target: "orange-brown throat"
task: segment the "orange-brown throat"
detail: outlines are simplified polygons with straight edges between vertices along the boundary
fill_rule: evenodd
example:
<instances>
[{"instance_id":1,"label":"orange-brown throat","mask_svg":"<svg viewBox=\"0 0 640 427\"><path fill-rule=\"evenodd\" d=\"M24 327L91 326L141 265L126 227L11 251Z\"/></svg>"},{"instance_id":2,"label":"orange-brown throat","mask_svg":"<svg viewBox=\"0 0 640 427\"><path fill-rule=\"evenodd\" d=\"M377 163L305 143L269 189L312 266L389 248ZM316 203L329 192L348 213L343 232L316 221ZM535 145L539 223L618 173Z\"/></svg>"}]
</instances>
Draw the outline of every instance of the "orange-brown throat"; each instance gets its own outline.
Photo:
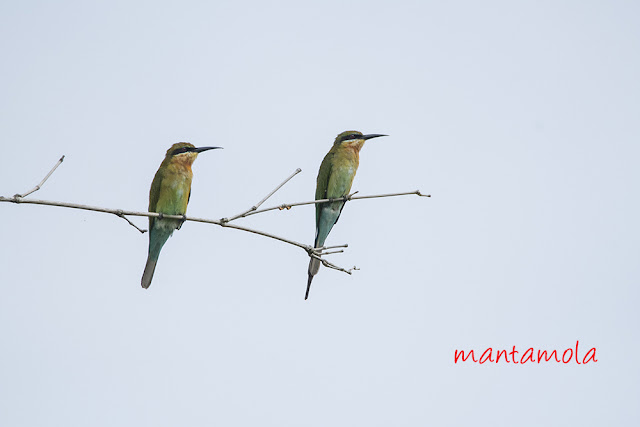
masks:
<instances>
[{"instance_id":1,"label":"orange-brown throat","mask_svg":"<svg viewBox=\"0 0 640 427\"><path fill-rule=\"evenodd\" d=\"M198 153L189 152L172 156L171 163L178 167L182 167L190 171L192 165L197 157Z\"/></svg>"},{"instance_id":2,"label":"orange-brown throat","mask_svg":"<svg viewBox=\"0 0 640 427\"><path fill-rule=\"evenodd\" d=\"M365 142L365 140L364 140L358 139L360 140L355 140L345 143L346 148L352 149L356 154L359 153Z\"/></svg>"}]
</instances>

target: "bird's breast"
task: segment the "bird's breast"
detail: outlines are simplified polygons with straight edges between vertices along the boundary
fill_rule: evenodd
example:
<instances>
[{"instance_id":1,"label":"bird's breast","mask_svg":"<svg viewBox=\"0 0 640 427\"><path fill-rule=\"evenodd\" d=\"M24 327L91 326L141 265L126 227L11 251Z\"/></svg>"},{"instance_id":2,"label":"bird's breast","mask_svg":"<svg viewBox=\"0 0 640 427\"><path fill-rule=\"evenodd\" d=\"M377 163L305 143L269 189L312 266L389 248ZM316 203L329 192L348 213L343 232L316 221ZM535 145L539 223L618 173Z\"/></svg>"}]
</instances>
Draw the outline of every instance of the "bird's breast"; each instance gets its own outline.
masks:
<instances>
[{"instance_id":1,"label":"bird's breast","mask_svg":"<svg viewBox=\"0 0 640 427\"><path fill-rule=\"evenodd\" d=\"M187 204L190 192L192 174L169 172L162 181L160 196L157 203L156 211L171 214L181 215L186 213Z\"/></svg>"}]
</instances>

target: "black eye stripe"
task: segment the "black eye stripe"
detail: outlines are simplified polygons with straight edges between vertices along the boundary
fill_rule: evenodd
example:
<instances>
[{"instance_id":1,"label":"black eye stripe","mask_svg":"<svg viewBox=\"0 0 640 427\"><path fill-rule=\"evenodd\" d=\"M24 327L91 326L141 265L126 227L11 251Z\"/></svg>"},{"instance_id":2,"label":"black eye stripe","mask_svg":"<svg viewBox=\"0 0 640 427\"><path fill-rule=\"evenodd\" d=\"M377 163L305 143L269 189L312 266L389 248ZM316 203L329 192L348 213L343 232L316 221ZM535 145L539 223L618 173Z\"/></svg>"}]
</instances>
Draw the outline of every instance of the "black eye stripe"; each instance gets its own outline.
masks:
<instances>
[{"instance_id":1,"label":"black eye stripe","mask_svg":"<svg viewBox=\"0 0 640 427\"><path fill-rule=\"evenodd\" d=\"M184 153L189 151L189 147L180 147L173 151L172 155L176 155Z\"/></svg>"},{"instance_id":2,"label":"black eye stripe","mask_svg":"<svg viewBox=\"0 0 640 427\"><path fill-rule=\"evenodd\" d=\"M344 136L341 141L351 140L356 139L362 135L356 134L349 134Z\"/></svg>"}]
</instances>

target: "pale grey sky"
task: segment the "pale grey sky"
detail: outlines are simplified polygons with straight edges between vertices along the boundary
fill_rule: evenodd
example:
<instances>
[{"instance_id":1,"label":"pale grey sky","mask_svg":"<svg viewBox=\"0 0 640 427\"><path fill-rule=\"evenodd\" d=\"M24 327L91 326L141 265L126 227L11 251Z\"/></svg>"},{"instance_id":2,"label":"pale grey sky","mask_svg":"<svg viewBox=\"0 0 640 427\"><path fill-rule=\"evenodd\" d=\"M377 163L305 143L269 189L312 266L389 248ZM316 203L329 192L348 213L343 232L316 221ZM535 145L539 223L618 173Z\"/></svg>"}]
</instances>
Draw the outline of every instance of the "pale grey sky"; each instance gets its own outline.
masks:
<instances>
[{"instance_id":1,"label":"pale grey sky","mask_svg":"<svg viewBox=\"0 0 640 427\"><path fill-rule=\"evenodd\" d=\"M181 141L226 148L201 154L196 162L189 215L219 219L250 207L299 166L304 171L266 204L312 199L319 165L337 133L349 129L391 135L366 143L353 189L368 194L419 189L434 196L349 202L327 244L349 243L347 252L330 258L336 264L361 268L351 276L323 269L315 279L309 301L303 301L308 259L303 251L256 235L188 222L163 248L151 289L140 289L148 239L114 216L41 206L0 204L2 284L0 298L0 420L1 426L468 426L638 425L640 393L638 289L640 245L638 182L640 95L640 5L623 1L425 2L129 2L5 2L0 5L0 129L3 141L0 195L9 196L33 187L63 153L67 160L34 197L145 211L150 183L169 145ZM453 364L454 349L567 349L578 340L581 354L596 347L597 364ZM311 244L314 233L313 207L303 207L246 219L240 223Z\"/></svg>"}]
</instances>

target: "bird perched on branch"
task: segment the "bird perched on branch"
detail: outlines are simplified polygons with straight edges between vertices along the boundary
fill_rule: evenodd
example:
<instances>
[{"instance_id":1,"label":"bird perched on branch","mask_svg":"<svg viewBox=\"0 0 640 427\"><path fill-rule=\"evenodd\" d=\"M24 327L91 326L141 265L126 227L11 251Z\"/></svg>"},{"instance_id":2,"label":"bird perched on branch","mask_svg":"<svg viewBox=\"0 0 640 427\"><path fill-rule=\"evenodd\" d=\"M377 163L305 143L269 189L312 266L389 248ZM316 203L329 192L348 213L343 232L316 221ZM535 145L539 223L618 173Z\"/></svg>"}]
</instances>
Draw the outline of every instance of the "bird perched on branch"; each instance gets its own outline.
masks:
<instances>
[{"instance_id":1,"label":"bird perched on branch","mask_svg":"<svg viewBox=\"0 0 640 427\"><path fill-rule=\"evenodd\" d=\"M335 140L333 146L323 160L318 173L315 200L338 198L348 196L359 164L359 152L366 140L387 135L377 134L364 135L357 131L346 131L339 134ZM314 247L318 248L323 246L330 231L337 221L346 202L344 201L316 203L316 229ZM319 271L320 261L312 256L308 269L308 280L305 301L308 297L311 283L315 274Z\"/></svg>"},{"instance_id":2,"label":"bird perched on branch","mask_svg":"<svg viewBox=\"0 0 640 427\"><path fill-rule=\"evenodd\" d=\"M155 212L167 215L185 215L190 197L191 185L193 175L191 167L197 156L200 152L223 147L203 147L197 148L188 142L181 142L172 145L167 151L164 159L155 175L150 189L149 200L149 212ZM146 289L150 286L161 249L174 230L179 229L184 221L177 219L149 217L149 244L148 257L141 282L142 287Z\"/></svg>"}]
</instances>

